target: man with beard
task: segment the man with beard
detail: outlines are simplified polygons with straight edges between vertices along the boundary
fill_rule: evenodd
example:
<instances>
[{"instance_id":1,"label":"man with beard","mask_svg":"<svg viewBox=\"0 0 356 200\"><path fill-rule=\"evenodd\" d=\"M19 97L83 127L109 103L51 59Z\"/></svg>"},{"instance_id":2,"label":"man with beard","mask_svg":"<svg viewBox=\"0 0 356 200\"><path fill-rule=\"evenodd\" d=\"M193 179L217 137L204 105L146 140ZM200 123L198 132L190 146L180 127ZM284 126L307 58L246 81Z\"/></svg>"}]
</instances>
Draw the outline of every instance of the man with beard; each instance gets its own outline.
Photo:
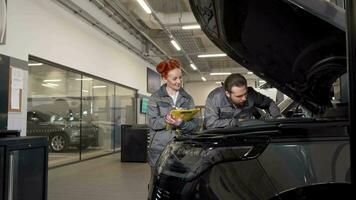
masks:
<instances>
[{"instance_id":1,"label":"man with beard","mask_svg":"<svg viewBox=\"0 0 356 200\"><path fill-rule=\"evenodd\" d=\"M221 128L232 127L237 126L239 121L256 118L253 116L257 112L256 108L265 109L273 118L280 117L280 111L276 104L273 100L266 96L256 91L251 87L247 87L247 82L245 78L239 73L235 73L228 76L224 82L223 86L215 89L208 95L206 102L204 117L204 124L206 129Z\"/></svg>"}]
</instances>

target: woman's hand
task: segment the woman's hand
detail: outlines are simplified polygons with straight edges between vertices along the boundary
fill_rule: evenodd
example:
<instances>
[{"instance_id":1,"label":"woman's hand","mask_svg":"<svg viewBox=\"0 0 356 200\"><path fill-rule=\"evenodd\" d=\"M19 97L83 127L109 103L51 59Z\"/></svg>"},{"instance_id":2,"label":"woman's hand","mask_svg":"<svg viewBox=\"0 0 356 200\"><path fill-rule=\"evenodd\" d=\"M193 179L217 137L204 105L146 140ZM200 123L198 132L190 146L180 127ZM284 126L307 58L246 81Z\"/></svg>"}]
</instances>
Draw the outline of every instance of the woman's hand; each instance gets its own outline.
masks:
<instances>
[{"instance_id":1,"label":"woman's hand","mask_svg":"<svg viewBox=\"0 0 356 200\"><path fill-rule=\"evenodd\" d=\"M171 125L178 126L182 123L182 119L177 119L173 118L171 114L170 113L165 116L165 121L166 123Z\"/></svg>"}]
</instances>

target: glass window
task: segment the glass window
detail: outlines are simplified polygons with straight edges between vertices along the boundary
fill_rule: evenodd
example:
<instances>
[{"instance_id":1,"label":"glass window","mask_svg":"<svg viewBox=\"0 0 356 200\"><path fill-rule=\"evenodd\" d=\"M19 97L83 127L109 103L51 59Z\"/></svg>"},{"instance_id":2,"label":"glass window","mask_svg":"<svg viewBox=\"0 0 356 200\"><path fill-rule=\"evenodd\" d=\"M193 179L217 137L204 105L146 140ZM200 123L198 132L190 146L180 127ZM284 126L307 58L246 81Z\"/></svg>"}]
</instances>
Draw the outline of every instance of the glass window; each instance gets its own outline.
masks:
<instances>
[{"instance_id":1,"label":"glass window","mask_svg":"<svg viewBox=\"0 0 356 200\"><path fill-rule=\"evenodd\" d=\"M47 136L49 140L49 146L50 150L49 157L49 166L67 163L79 160L80 128L79 118L80 118L80 93L81 83L75 79L81 78L79 74L56 68L47 64L40 64L29 67L29 84L28 107L27 130L27 135L43 136ZM31 61L30 62L35 63L37 62Z\"/></svg>"},{"instance_id":2,"label":"glass window","mask_svg":"<svg viewBox=\"0 0 356 200\"><path fill-rule=\"evenodd\" d=\"M115 89L115 131L114 136L115 142L114 140L115 148L116 150L120 149L121 145L121 125L124 124L136 124L136 97L135 99L136 91L131 89L130 89L120 86L116 86Z\"/></svg>"},{"instance_id":3,"label":"glass window","mask_svg":"<svg viewBox=\"0 0 356 200\"><path fill-rule=\"evenodd\" d=\"M114 108L114 85L108 82L102 81L91 77L83 76L82 80L83 84L82 93L83 97L82 98L83 119L82 124L82 157L85 158L96 156L101 154L105 154L114 150L113 143ZM92 146L90 140L94 138L91 137L94 137L97 142L97 146ZM91 126L95 126L97 130L94 135L93 135Z\"/></svg>"},{"instance_id":4,"label":"glass window","mask_svg":"<svg viewBox=\"0 0 356 200\"><path fill-rule=\"evenodd\" d=\"M27 135L48 136L50 149L49 156L49 167L114 152L120 148L121 124L136 124L136 90L121 86L114 83L67 69L59 68L48 63L39 62L34 59L30 59L29 72L29 87L28 104L27 127Z\"/></svg>"}]
</instances>

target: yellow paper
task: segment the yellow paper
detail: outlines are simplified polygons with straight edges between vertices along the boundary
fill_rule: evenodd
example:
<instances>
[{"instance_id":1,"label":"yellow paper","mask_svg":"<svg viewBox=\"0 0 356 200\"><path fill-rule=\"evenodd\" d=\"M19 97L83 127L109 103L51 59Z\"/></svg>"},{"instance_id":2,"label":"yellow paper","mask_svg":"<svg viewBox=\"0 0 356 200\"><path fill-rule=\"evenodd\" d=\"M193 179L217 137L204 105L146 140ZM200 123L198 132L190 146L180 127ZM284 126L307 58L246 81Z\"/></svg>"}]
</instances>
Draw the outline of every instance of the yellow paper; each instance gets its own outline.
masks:
<instances>
[{"instance_id":1,"label":"yellow paper","mask_svg":"<svg viewBox=\"0 0 356 200\"><path fill-rule=\"evenodd\" d=\"M171 110L171 112L170 112L173 118L178 119L182 119L183 121L187 121L191 120L194 116L194 115L200 111L200 109L193 109L185 110L177 109L173 109L175 110Z\"/></svg>"}]
</instances>

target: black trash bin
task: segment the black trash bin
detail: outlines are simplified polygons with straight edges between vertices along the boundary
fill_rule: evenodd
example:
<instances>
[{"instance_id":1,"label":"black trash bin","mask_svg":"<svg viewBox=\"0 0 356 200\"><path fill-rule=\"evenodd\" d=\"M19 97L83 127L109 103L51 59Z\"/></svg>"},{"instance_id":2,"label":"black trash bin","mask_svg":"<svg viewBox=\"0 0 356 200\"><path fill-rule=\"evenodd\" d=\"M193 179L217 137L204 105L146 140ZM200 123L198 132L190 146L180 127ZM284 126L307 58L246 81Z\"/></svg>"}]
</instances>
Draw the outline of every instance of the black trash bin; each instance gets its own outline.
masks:
<instances>
[{"instance_id":1,"label":"black trash bin","mask_svg":"<svg viewBox=\"0 0 356 200\"><path fill-rule=\"evenodd\" d=\"M122 125L121 128L121 161L124 162L147 162L147 144L148 146L147 138L149 130L149 128L145 125Z\"/></svg>"}]
</instances>

